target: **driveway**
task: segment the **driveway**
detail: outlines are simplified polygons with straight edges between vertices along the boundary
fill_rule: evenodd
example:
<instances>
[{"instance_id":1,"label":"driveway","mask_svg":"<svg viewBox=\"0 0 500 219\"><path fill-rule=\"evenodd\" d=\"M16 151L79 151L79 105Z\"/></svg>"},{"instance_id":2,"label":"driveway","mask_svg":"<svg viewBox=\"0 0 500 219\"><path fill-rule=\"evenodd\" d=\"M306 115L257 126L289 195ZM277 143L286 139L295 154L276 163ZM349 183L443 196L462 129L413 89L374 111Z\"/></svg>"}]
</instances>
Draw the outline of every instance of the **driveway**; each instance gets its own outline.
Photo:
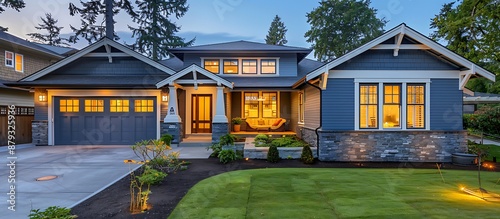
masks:
<instances>
[{"instance_id":1,"label":"driveway","mask_svg":"<svg viewBox=\"0 0 500 219\"><path fill-rule=\"evenodd\" d=\"M0 166L1 194L2 202L1 206L2 218L10 219L27 218L31 209L44 209L50 206L72 207L128 174L130 170L139 166L124 164L123 159L136 159L132 150L127 146L41 146L37 147L30 147L16 150L15 169L15 183L7 183L12 172L10 166L5 164ZM13 197L7 194L10 190L11 185L15 185L15 212L8 209L10 205L8 201ZM0 158L5 163L9 164L13 159L9 159L8 151L2 150ZM36 178L55 174L56 179L45 181L36 181Z\"/></svg>"}]
</instances>

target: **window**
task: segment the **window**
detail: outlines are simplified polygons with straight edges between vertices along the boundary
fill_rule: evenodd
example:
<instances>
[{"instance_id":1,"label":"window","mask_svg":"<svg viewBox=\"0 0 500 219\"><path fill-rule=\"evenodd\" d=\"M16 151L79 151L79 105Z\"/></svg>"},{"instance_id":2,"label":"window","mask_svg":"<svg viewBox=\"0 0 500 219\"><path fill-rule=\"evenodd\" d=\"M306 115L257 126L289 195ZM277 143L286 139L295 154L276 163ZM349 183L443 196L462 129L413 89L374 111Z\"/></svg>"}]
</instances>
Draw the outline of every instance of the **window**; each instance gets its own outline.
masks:
<instances>
[{"instance_id":1,"label":"window","mask_svg":"<svg viewBox=\"0 0 500 219\"><path fill-rule=\"evenodd\" d=\"M421 128L421 129L425 128L425 118L424 114L425 110L425 99L424 101L425 93L425 86L416 84L408 84L407 87L407 129L416 129Z\"/></svg>"},{"instance_id":2,"label":"window","mask_svg":"<svg viewBox=\"0 0 500 219\"><path fill-rule=\"evenodd\" d=\"M257 92L245 92L244 95L245 99L244 104L244 114L245 118L259 118L259 93Z\"/></svg>"},{"instance_id":3,"label":"window","mask_svg":"<svg viewBox=\"0 0 500 219\"><path fill-rule=\"evenodd\" d=\"M277 93L275 92L264 92L263 91L261 100L263 105L262 116L264 118L276 118L277 116Z\"/></svg>"},{"instance_id":4,"label":"window","mask_svg":"<svg viewBox=\"0 0 500 219\"><path fill-rule=\"evenodd\" d=\"M261 74L276 74L276 60L272 59L262 59L261 62Z\"/></svg>"},{"instance_id":5,"label":"window","mask_svg":"<svg viewBox=\"0 0 500 219\"><path fill-rule=\"evenodd\" d=\"M24 72L23 57L23 55L19 54L15 54L15 70L19 72Z\"/></svg>"},{"instance_id":6,"label":"window","mask_svg":"<svg viewBox=\"0 0 500 219\"><path fill-rule=\"evenodd\" d=\"M5 66L10 67L14 67L14 53L7 51L5 51Z\"/></svg>"},{"instance_id":7,"label":"window","mask_svg":"<svg viewBox=\"0 0 500 219\"><path fill-rule=\"evenodd\" d=\"M400 95L401 85L384 85L384 94L383 117L383 128L401 128L400 119L401 109L400 105L401 101Z\"/></svg>"},{"instance_id":8,"label":"window","mask_svg":"<svg viewBox=\"0 0 500 219\"><path fill-rule=\"evenodd\" d=\"M75 99L63 99L59 101L59 104L60 112L79 112L79 100Z\"/></svg>"},{"instance_id":9,"label":"window","mask_svg":"<svg viewBox=\"0 0 500 219\"><path fill-rule=\"evenodd\" d=\"M304 95L301 91L299 94L299 121L300 123L304 123Z\"/></svg>"},{"instance_id":10,"label":"window","mask_svg":"<svg viewBox=\"0 0 500 219\"><path fill-rule=\"evenodd\" d=\"M238 74L238 60L234 59L236 60L225 60L223 61L224 65L223 70L224 74Z\"/></svg>"},{"instance_id":11,"label":"window","mask_svg":"<svg viewBox=\"0 0 500 219\"><path fill-rule=\"evenodd\" d=\"M104 112L104 100L97 100L93 99L95 100L85 100L84 103L85 104L84 109L85 112Z\"/></svg>"},{"instance_id":12,"label":"window","mask_svg":"<svg viewBox=\"0 0 500 219\"><path fill-rule=\"evenodd\" d=\"M360 85L360 95L359 102L360 106L359 111L360 115L360 128L378 128L378 85Z\"/></svg>"},{"instance_id":13,"label":"window","mask_svg":"<svg viewBox=\"0 0 500 219\"><path fill-rule=\"evenodd\" d=\"M113 99L115 100L110 100L110 112L129 112L129 100Z\"/></svg>"},{"instance_id":14,"label":"window","mask_svg":"<svg viewBox=\"0 0 500 219\"><path fill-rule=\"evenodd\" d=\"M208 60L204 60L204 68L209 71L213 73L218 74L219 72L219 60L215 59L206 59Z\"/></svg>"},{"instance_id":15,"label":"window","mask_svg":"<svg viewBox=\"0 0 500 219\"><path fill-rule=\"evenodd\" d=\"M243 60L242 62L243 68L242 73L245 74L257 74L257 60Z\"/></svg>"},{"instance_id":16,"label":"window","mask_svg":"<svg viewBox=\"0 0 500 219\"><path fill-rule=\"evenodd\" d=\"M134 103L134 111L137 112L154 112L154 107L153 100L135 100Z\"/></svg>"}]
</instances>

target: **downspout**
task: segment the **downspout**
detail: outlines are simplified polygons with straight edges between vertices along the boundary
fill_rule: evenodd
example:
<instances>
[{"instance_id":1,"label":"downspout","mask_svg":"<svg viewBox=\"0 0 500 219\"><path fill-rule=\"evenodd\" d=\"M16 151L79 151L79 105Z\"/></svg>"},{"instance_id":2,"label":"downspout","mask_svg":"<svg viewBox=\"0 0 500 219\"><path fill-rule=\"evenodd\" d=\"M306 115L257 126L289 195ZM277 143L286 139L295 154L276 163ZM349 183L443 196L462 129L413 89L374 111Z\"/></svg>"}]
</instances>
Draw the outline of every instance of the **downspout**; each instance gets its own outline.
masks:
<instances>
[{"instance_id":1,"label":"downspout","mask_svg":"<svg viewBox=\"0 0 500 219\"><path fill-rule=\"evenodd\" d=\"M320 140L318 130L322 128L322 89L318 86L313 84L308 81L305 82L309 85L310 85L315 88L319 90L320 100L319 104L320 108L320 120L319 118L320 123L319 128L318 126L315 130L315 133L317 138L316 142L317 146L317 156L319 160L319 146Z\"/></svg>"}]
</instances>

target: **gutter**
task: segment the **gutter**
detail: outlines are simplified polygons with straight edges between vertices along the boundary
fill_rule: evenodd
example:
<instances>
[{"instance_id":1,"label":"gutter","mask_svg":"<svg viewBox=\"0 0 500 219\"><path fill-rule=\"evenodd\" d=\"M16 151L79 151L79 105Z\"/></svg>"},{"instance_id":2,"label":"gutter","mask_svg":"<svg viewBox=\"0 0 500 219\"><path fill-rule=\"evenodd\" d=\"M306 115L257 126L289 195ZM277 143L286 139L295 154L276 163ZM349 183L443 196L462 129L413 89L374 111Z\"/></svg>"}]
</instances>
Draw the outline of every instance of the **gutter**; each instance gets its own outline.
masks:
<instances>
[{"instance_id":1,"label":"gutter","mask_svg":"<svg viewBox=\"0 0 500 219\"><path fill-rule=\"evenodd\" d=\"M319 119L320 123L319 128L318 126L315 130L315 133L317 138L316 142L317 146L317 156L319 161L319 156L320 140L318 130L322 128L322 93L322 89L318 86L315 85L308 81L305 82L309 85L310 85L315 88L319 90L320 100L319 104L320 110L320 117Z\"/></svg>"}]
</instances>

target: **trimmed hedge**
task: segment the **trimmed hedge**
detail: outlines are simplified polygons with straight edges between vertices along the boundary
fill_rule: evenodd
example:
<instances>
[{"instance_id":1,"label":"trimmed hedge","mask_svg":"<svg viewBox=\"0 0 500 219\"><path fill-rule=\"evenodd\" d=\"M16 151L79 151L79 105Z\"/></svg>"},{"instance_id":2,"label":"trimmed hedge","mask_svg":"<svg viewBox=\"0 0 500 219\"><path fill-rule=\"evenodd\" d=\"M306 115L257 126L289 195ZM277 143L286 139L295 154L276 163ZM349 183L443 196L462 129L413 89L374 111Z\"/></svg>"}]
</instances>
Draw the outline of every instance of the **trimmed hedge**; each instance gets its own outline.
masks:
<instances>
[{"instance_id":1,"label":"trimmed hedge","mask_svg":"<svg viewBox=\"0 0 500 219\"><path fill-rule=\"evenodd\" d=\"M489 106L484 106L474 114L467 114L463 116L463 122L464 128L476 130L495 135L500 135L500 106L491 107Z\"/></svg>"}]
</instances>

